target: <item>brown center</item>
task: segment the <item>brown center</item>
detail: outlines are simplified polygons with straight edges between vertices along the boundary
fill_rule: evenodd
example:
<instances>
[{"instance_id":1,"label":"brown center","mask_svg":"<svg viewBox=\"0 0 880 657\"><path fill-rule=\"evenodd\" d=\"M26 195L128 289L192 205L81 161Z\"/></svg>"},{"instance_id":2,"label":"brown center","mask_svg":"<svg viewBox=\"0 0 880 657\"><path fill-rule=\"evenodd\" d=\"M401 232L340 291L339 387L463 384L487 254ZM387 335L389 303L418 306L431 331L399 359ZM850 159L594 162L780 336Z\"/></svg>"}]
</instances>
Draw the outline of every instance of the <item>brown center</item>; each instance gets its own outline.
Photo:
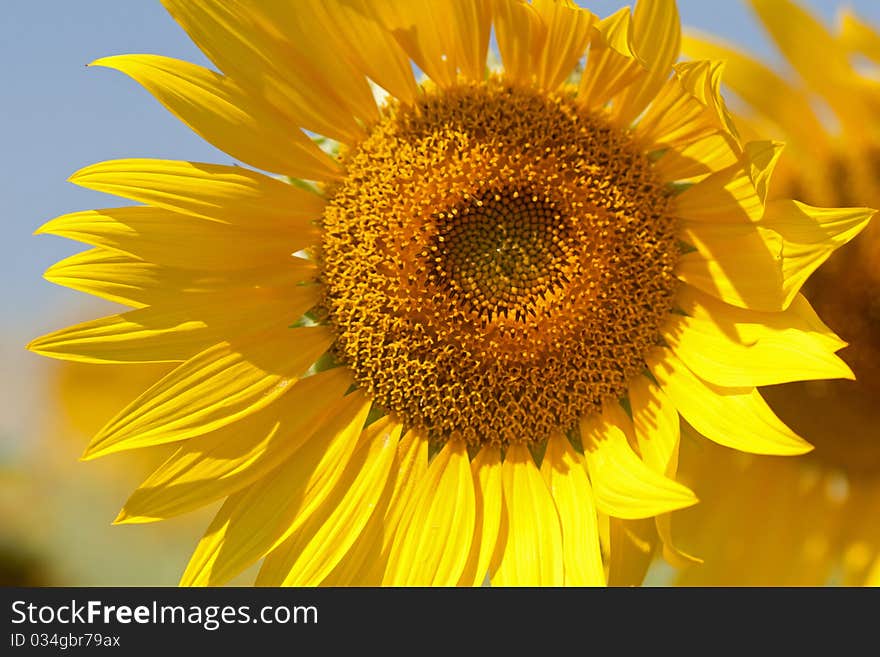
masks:
<instances>
[{"instance_id":1,"label":"brown center","mask_svg":"<svg viewBox=\"0 0 880 657\"><path fill-rule=\"evenodd\" d=\"M333 190L323 220L321 263L327 319L337 332L336 355L352 369L357 380L381 405L440 442L459 435L473 444L541 443L553 432L569 430L581 416L596 412L605 399L624 396L628 380L644 368L644 353L659 341L659 326L672 307L678 251L668 191L655 177L650 162L625 133L583 110L570 97L546 94L497 79L424 93L416 106L393 105L364 141L343 157L347 177Z\"/></svg>"}]
</instances>

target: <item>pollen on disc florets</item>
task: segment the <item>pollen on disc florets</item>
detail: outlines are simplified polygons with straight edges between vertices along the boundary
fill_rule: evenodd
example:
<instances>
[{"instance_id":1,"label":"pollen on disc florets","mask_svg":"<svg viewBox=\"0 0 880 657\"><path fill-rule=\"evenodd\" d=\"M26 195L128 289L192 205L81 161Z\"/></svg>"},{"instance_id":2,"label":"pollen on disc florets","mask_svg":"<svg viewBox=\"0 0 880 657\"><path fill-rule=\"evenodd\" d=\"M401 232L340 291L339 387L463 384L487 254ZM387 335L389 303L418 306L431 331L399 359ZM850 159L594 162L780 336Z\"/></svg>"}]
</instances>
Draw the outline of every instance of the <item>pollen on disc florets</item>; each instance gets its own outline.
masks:
<instances>
[{"instance_id":1,"label":"pollen on disc florets","mask_svg":"<svg viewBox=\"0 0 880 657\"><path fill-rule=\"evenodd\" d=\"M604 399L624 396L628 379L643 369L645 352L659 341L659 327L672 305L677 246L668 190L654 177L651 164L627 134L581 108L569 96L546 93L496 78L423 93L416 105L392 105L361 143L344 155L345 179L331 190L322 225L321 273L328 321L337 333L336 355L353 370L356 380L379 404L440 442L458 435L473 444L540 443L552 433L571 429L581 416L598 411Z\"/></svg>"}]
</instances>

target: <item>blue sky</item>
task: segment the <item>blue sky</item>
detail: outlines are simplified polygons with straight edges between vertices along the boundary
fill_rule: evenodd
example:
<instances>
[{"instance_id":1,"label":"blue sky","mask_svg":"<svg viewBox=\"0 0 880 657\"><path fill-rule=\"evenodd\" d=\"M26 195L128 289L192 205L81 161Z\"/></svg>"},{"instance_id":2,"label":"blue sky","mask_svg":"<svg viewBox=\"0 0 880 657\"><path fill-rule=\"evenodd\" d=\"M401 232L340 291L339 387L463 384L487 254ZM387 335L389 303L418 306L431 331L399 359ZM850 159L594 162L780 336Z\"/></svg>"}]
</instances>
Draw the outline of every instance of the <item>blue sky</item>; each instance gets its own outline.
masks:
<instances>
[{"instance_id":1,"label":"blue sky","mask_svg":"<svg viewBox=\"0 0 880 657\"><path fill-rule=\"evenodd\" d=\"M16 378L15 374L35 365L35 357L24 353L22 346L29 337L68 324L71 317L81 317L89 301L85 296L44 282L40 274L55 261L82 249L77 244L49 236L33 237L32 231L47 220L64 212L119 204L120 200L82 189L66 182L68 175L83 166L101 160L125 157L179 158L200 161L231 162L229 157L203 142L169 114L133 81L114 71L84 66L100 56L130 52L151 52L207 63L157 0L126 1L112 0L6 2L0 51L4 64L0 110L0 182L3 204L0 220L0 261L3 267L3 330L0 334L0 372L8 383ZM710 30L770 57L774 51L740 0L679 0L683 24ZM875 0L851 0L848 4L862 15L880 25L880 3ZM831 0L813 0L807 4L824 17L831 18L842 3ZM624 4L618 0L581 2L602 16Z\"/></svg>"}]
</instances>

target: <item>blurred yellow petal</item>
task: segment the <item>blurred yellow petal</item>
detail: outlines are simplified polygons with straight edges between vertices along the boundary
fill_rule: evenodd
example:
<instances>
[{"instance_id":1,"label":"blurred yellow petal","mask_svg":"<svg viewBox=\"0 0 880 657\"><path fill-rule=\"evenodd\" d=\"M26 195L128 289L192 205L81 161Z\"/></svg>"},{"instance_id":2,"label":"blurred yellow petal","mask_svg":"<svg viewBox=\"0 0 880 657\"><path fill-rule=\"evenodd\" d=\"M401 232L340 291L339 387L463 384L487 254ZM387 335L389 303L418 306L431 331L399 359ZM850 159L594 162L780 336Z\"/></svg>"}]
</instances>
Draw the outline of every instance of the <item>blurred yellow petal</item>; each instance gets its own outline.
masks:
<instances>
[{"instance_id":1,"label":"blurred yellow petal","mask_svg":"<svg viewBox=\"0 0 880 657\"><path fill-rule=\"evenodd\" d=\"M864 55L876 62L880 62L880 34L870 25L845 7L840 14L840 27L839 40L851 53Z\"/></svg>"},{"instance_id":2,"label":"blurred yellow petal","mask_svg":"<svg viewBox=\"0 0 880 657\"><path fill-rule=\"evenodd\" d=\"M839 117L857 128L865 121L872 121L873 116L865 112L859 103L846 98L847 86L854 83L855 74L844 49L821 23L798 4L789 0L750 0L750 4L782 53L804 81L825 96Z\"/></svg>"},{"instance_id":3,"label":"blurred yellow petal","mask_svg":"<svg viewBox=\"0 0 880 657\"><path fill-rule=\"evenodd\" d=\"M679 548L672 535L672 514L665 514L655 518L656 530L662 544L662 554L665 561L676 568L683 568L704 562L703 558L691 554Z\"/></svg>"},{"instance_id":4,"label":"blurred yellow petal","mask_svg":"<svg viewBox=\"0 0 880 657\"><path fill-rule=\"evenodd\" d=\"M655 553L656 533L649 519L634 520L625 520L610 517L608 525L608 585L613 587L630 586L638 586L642 584Z\"/></svg>"}]
</instances>

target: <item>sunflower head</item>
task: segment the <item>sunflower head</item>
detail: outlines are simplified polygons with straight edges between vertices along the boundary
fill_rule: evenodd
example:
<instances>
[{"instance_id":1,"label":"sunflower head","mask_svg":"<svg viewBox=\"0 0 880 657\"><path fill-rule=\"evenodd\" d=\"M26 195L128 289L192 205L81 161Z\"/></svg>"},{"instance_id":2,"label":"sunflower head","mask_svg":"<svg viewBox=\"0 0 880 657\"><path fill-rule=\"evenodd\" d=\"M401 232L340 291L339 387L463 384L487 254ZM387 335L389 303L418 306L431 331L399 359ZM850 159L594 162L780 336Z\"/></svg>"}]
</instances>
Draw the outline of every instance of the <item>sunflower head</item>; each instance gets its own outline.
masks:
<instances>
[{"instance_id":1,"label":"sunflower head","mask_svg":"<svg viewBox=\"0 0 880 657\"><path fill-rule=\"evenodd\" d=\"M780 144L740 140L719 93L722 64L711 61L677 64L680 37L677 10L671 0L646 0L603 19L567 0L447 0L423 4L394 0L279 3L165 0L166 6L221 72L155 56L118 56L97 62L132 75L198 133L252 168L150 160L105 162L76 173L73 182L133 199L144 205L65 215L40 229L97 245L54 272L59 282L133 305L135 310L40 337L30 348L48 355L86 361L172 361L180 364L114 418L93 440L86 457L155 444L176 443L180 448L129 500L117 521L146 523L227 498L184 573L184 584L222 583L263 558L258 584L482 584L573 584L639 581L651 541L632 540L649 519L695 503L694 493L675 481L680 414L702 433L721 444L759 453L800 454L811 448L771 413L755 386L791 380L851 376L834 352L842 346L798 292L808 274L867 223L870 210L824 209L767 197ZM489 74L485 64L493 30L503 67ZM338 150L318 148L314 135L340 143ZM668 521L656 527L668 544Z\"/></svg>"}]
</instances>

